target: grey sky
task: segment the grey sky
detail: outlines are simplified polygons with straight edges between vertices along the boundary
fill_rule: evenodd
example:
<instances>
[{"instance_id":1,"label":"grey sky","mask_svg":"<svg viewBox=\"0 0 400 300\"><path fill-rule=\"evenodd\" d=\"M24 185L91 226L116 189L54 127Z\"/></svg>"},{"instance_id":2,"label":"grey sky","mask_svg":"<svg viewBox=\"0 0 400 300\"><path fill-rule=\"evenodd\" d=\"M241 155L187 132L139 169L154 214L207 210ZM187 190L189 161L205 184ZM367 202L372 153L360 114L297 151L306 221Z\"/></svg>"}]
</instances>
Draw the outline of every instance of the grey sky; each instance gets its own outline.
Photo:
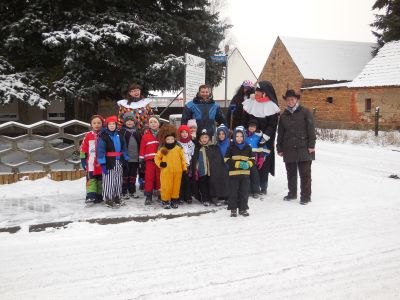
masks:
<instances>
[{"instance_id":1,"label":"grey sky","mask_svg":"<svg viewBox=\"0 0 400 300\"><path fill-rule=\"evenodd\" d=\"M371 9L376 0L259 0L227 0L227 5L221 14L229 18L233 26L232 33L235 40L235 44L240 50L258 77L273 45L278 35L287 36L322 39L376 42L369 25L374 21L374 13Z\"/></svg>"}]
</instances>

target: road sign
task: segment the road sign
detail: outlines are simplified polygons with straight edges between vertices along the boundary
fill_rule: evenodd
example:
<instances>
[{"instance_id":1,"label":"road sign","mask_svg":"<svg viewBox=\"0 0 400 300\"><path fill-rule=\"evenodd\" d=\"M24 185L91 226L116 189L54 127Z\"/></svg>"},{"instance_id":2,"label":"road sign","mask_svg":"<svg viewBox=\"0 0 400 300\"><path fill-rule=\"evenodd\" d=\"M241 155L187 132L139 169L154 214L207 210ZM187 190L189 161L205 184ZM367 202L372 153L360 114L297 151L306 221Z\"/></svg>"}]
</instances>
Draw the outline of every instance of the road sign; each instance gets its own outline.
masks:
<instances>
[{"instance_id":1,"label":"road sign","mask_svg":"<svg viewBox=\"0 0 400 300\"><path fill-rule=\"evenodd\" d=\"M220 55L218 56L210 56L211 61L221 63L225 63L226 61L226 55Z\"/></svg>"},{"instance_id":2,"label":"road sign","mask_svg":"<svg viewBox=\"0 0 400 300\"><path fill-rule=\"evenodd\" d=\"M185 62L186 66L185 71L185 95L184 97L186 101L192 100L197 94L199 86L205 84L205 59L186 53L185 54Z\"/></svg>"}]
</instances>

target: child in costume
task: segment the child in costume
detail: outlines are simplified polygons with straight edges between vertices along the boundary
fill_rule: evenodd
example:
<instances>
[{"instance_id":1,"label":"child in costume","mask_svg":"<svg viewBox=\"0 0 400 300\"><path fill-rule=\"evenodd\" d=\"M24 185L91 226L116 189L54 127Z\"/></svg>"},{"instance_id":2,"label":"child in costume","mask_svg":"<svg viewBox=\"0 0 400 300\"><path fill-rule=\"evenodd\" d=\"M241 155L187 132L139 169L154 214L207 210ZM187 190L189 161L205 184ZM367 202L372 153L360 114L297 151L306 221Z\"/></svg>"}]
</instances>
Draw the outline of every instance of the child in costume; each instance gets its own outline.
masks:
<instances>
[{"instance_id":1,"label":"child in costume","mask_svg":"<svg viewBox=\"0 0 400 300\"><path fill-rule=\"evenodd\" d=\"M80 150L81 165L83 170L86 171L86 198L85 203L89 204L102 202L102 170L100 165L97 160L96 156L96 152L98 140L98 136L104 124L104 120L102 116L98 115L94 115L90 118L90 122L92 130L86 133L85 137L82 142Z\"/></svg>"},{"instance_id":2,"label":"child in costume","mask_svg":"<svg viewBox=\"0 0 400 300\"><path fill-rule=\"evenodd\" d=\"M233 142L230 147L229 147L225 156L225 160L228 164L229 168L230 190L228 209L231 210L231 217L237 217L237 211L239 208L239 214L243 216L249 216L248 209L248 200L250 184L250 169L255 163L255 159L251 147L245 143L245 129L241 126L237 126L233 132Z\"/></svg>"},{"instance_id":3,"label":"child in costume","mask_svg":"<svg viewBox=\"0 0 400 300\"><path fill-rule=\"evenodd\" d=\"M219 147L222 157L225 157L226 152L228 148L230 145L229 132L229 128L223 124L222 124L216 128L217 133L217 141L216 145Z\"/></svg>"},{"instance_id":4,"label":"child in costume","mask_svg":"<svg viewBox=\"0 0 400 300\"><path fill-rule=\"evenodd\" d=\"M261 145L260 142L262 138L263 134L258 128L258 121L255 119L250 119L248 122L248 129L246 133L245 142L247 144L251 147L253 152L255 156L255 163L250 169L250 179L251 185L250 192L252 195L252 197L256 199L260 197L259 195L264 195L261 192L260 181L260 177L261 169L265 160L265 159L270 152L268 148L266 143Z\"/></svg>"},{"instance_id":5,"label":"child in costume","mask_svg":"<svg viewBox=\"0 0 400 300\"><path fill-rule=\"evenodd\" d=\"M128 159L123 171L123 184L122 189L123 199L129 199L129 197L138 198L138 196L136 193L136 179L138 174L139 162L139 152L141 137L136 128L135 129L134 115L132 112L124 113L124 125L121 130L121 133L127 145Z\"/></svg>"},{"instance_id":6,"label":"child in costume","mask_svg":"<svg viewBox=\"0 0 400 300\"><path fill-rule=\"evenodd\" d=\"M176 128L173 125L165 124L160 129L158 136L161 146L155 157L155 164L161 169L160 173L161 189L161 197L162 203L165 209L174 208L178 208L180 188L181 184L182 173L187 171L187 166L184 152L181 146L177 144L176 138L177 132Z\"/></svg>"},{"instance_id":7,"label":"child in costume","mask_svg":"<svg viewBox=\"0 0 400 300\"><path fill-rule=\"evenodd\" d=\"M150 116L148 124L149 128L147 129L142 137L140 145L139 160L141 167L145 174L145 182L144 189L146 198L145 205L152 205L152 200L153 190L160 190L160 170L157 166L154 161L155 156L158 150L159 145L159 141L157 138L158 133L160 124L159 119L155 116Z\"/></svg>"},{"instance_id":8,"label":"child in costume","mask_svg":"<svg viewBox=\"0 0 400 300\"><path fill-rule=\"evenodd\" d=\"M106 128L103 128L99 138L97 150L97 157L98 161L101 166L103 178L102 183L102 190L103 198L106 202L106 205L110 206L110 207L121 204L122 185L123 170L123 166L128 159L126 144L121 134L117 129L117 124L118 120L116 116L110 116L105 120Z\"/></svg>"},{"instance_id":9,"label":"child in costume","mask_svg":"<svg viewBox=\"0 0 400 300\"><path fill-rule=\"evenodd\" d=\"M178 129L179 145L183 148L187 169L189 170L191 163L192 157L194 153L195 145L192 140L191 135L190 128L186 125L181 125ZM186 201L188 204L192 204L191 185L190 176L189 178L190 171L186 172L183 172L182 177L180 192L180 202Z\"/></svg>"},{"instance_id":10,"label":"child in costume","mask_svg":"<svg viewBox=\"0 0 400 300\"><path fill-rule=\"evenodd\" d=\"M191 137L193 142L196 142L197 125L197 123L195 119L192 119L188 120L187 126L190 128Z\"/></svg>"},{"instance_id":11,"label":"child in costume","mask_svg":"<svg viewBox=\"0 0 400 300\"><path fill-rule=\"evenodd\" d=\"M205 128L200 131L198 147L196 146L192 161L192 167L193 177L198 179L198 185L201 197L201 201L204 206L208 206L212 203L217 206L223 205L219 199L226 198L229 194L228 172L218 146L211 144L210 139L211 132L210 135Z\"/></svg>"}]
</instances>

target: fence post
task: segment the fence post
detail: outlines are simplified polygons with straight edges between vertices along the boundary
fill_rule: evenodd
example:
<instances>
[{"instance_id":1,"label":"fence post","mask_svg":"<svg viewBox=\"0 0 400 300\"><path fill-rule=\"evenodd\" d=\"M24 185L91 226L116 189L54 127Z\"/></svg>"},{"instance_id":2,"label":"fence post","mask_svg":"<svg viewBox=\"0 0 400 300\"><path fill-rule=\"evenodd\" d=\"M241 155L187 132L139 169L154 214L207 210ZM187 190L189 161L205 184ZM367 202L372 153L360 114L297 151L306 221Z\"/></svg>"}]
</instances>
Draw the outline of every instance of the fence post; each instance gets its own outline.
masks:
<instances>
[{"instance_id":1,"label":"fence post","mask_svg":"<svg viewBox=\"0 0 400 300\"><path fill-rule=\"evenodd\" d=\"M375 109L375 135L377 138L379 131L379 116L380 108L378 105Z\"/></svg>"}]
</instances>

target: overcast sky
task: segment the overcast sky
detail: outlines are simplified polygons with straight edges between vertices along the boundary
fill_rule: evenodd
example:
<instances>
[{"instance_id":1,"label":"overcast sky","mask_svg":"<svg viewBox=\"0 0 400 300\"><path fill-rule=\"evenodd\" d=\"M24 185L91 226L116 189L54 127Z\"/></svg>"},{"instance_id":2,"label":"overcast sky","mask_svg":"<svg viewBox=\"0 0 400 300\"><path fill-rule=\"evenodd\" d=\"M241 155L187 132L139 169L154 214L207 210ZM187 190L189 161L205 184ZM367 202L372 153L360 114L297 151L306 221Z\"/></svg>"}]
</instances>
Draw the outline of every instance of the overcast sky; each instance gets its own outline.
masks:
<instances>
[{"instance_id":1,"label":"overcast sky","mask_svg":"<svg viewBox=\"0 0 400 300\"><path fill-rule=\"evenodd\" d=\"M258 78L278 35L285 36L324 39L372 42L376 41L371 32L369 24L374 21L374 13L371 9L376 0L226 0L226 6L221 14L228 17L233 26L232 31L236 44Z\"/></svg>"}]
</instances>

